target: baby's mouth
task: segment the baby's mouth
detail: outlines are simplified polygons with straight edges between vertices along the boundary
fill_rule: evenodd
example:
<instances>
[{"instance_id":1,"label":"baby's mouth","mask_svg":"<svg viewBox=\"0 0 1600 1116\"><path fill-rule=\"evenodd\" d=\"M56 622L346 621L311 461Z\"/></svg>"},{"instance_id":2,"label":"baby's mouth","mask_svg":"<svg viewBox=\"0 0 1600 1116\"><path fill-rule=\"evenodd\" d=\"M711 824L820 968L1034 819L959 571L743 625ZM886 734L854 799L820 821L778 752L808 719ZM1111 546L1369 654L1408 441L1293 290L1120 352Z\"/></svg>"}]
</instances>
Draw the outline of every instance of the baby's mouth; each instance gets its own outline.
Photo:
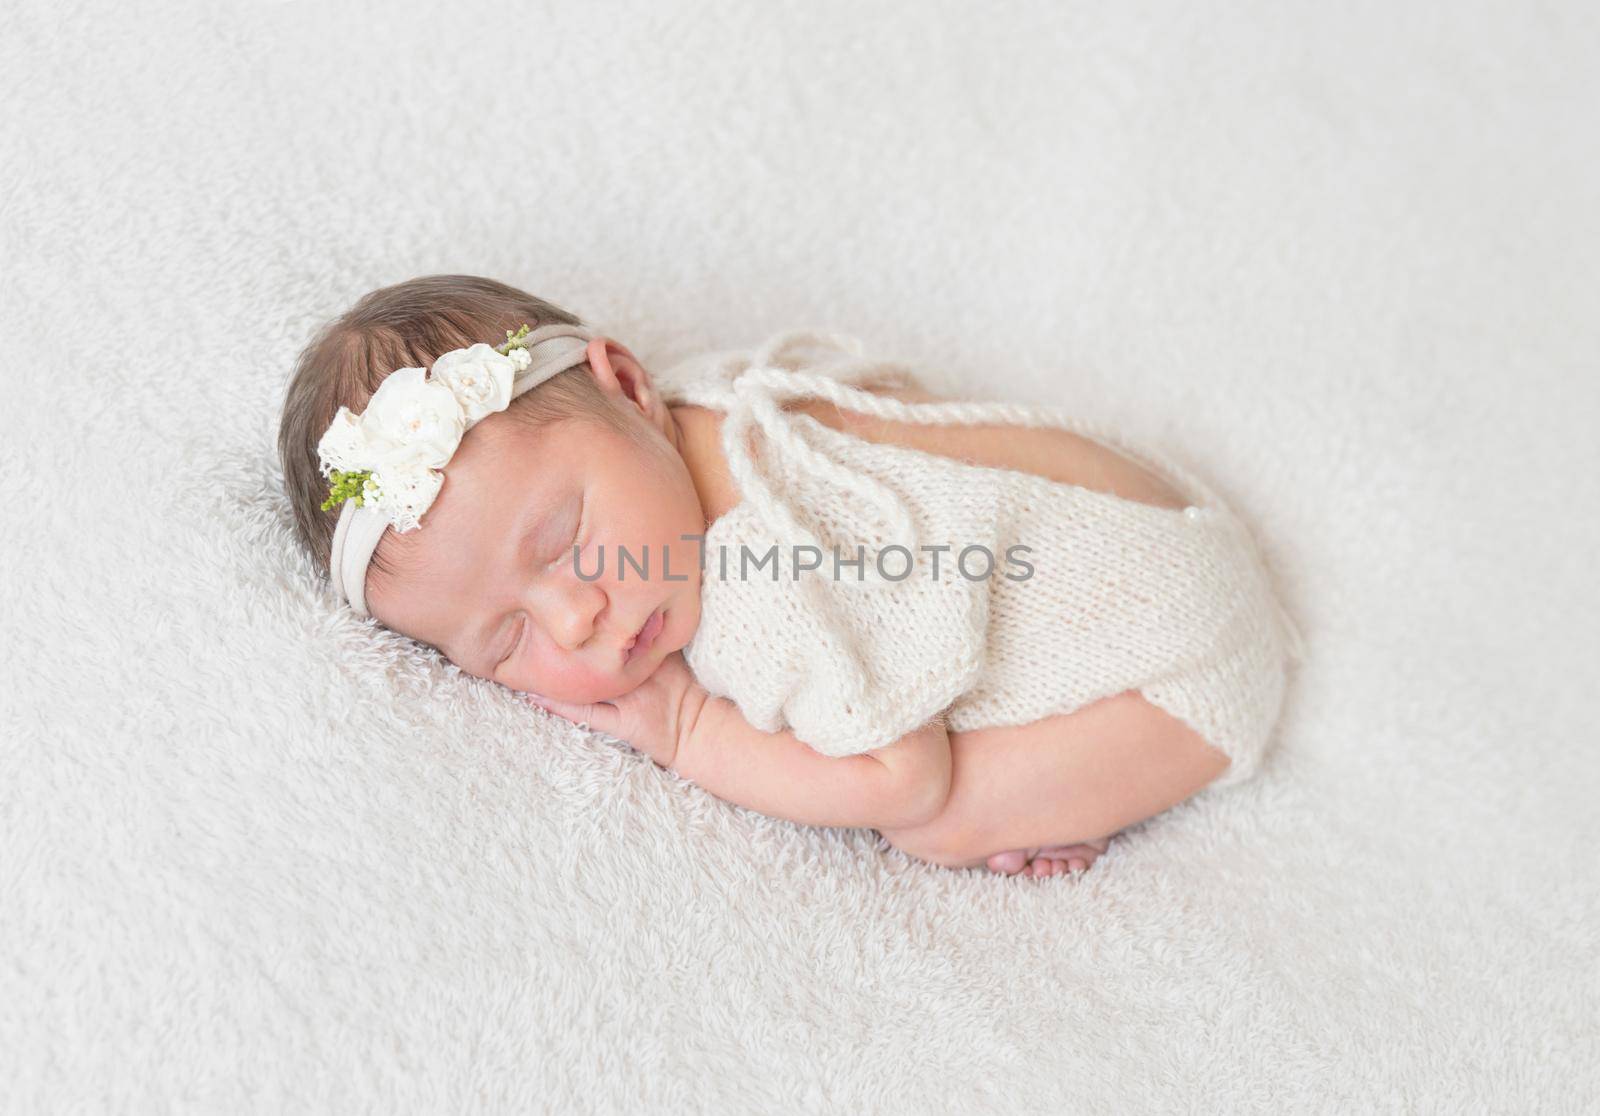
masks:
<instances>
[{"instance_id":1,"label":"baby's mouth","mask_svg":"<svg viewBox=\"0 0 1600 1116\"><path fill-rule=\"evenodd\" d=\"M658 608L632 638L626 650L625 661L630 661L648 651L664 626L664 611Z\"/></svg>"}]
</instances>

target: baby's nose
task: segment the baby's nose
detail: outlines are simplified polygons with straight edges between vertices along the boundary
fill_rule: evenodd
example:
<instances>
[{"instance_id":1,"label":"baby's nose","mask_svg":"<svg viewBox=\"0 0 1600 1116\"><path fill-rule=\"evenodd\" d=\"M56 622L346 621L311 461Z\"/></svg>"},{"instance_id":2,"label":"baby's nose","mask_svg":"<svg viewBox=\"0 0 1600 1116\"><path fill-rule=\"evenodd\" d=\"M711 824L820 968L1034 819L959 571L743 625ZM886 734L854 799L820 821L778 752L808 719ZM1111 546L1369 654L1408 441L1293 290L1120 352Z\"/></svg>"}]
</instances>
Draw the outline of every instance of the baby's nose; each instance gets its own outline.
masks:
<instances>
[{"instance_id":1,"label":"baby's nose","mask_svg":"<svg viewBox=\"0 0 1600 1116\"><path fill-rule=\"evenodd\" d=\"M606 606L606 595L595 583L569 582L546 598L542 619L549 637L565 650L573 651L587 643L596 631L597 618Z\"/></svg>"}]
</instances>

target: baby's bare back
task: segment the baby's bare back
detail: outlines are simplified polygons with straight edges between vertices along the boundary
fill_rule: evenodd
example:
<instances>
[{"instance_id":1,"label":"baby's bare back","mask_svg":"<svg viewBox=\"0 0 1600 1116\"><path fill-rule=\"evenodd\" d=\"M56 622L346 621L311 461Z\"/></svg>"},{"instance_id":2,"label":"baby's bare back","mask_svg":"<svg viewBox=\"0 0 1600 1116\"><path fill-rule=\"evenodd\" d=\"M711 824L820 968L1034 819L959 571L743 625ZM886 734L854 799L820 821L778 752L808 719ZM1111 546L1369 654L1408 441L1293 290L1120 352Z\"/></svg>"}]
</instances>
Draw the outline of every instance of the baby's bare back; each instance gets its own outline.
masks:
<instances>
[{"instance_id":1,"label":"baby's bare back","mask_svg":"<svg viewBox=\"0 0 1600 1116\"><path fill-rule=\"evenodd\" d=\"M1162 507L1181 508L1187 503L1171 485L1138 464L1091 439L1061 429L1022 427L1010 425L929 425L897 422L842 409L829 401L806 399L789 403L785 409L804 413L831 427L872 441L899 445L983 466L1012 469ZM894 388L873 392L908 402L942 402L946 400L918 388Z\"/></svg>"}]
</instances>

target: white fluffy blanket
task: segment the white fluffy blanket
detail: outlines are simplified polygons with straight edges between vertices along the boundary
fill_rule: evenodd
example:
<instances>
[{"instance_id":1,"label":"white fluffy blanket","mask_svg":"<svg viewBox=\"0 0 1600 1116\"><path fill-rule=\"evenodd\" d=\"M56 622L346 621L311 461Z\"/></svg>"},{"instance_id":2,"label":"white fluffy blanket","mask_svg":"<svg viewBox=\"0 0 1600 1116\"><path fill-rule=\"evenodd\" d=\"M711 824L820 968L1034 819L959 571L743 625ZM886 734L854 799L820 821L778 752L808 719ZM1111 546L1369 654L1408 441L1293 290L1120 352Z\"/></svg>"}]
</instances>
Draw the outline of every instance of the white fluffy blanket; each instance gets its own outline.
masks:
<instances>
[{"instance_id":1,"label":"white fluffy blanket","mask_svg":"<svg viewBox=\"0 0 1600 1116\"><path fill-rule=\"evenodd\" d=\"M0 534L0 1102L13 1112L115 1111L1577 1111L1600 1104L1596 731L1597 371L1597 25L1589 5L888 3L565 5L24 3L0 10L0 341ZM1273 761L1254 783L1205 795L1124 837L1083 880L1021 881L912 863L865 831L805 830L720 803L614 742L547 719L336 609L291 545L271 442L285 371L314 324L374 286L440 270L504 277L589 317L657 366L799 325L855 333L949 391L1071 405L1160 444L1217 482L1255 526L1309 644Z\"/></svg>"}]
</instances>

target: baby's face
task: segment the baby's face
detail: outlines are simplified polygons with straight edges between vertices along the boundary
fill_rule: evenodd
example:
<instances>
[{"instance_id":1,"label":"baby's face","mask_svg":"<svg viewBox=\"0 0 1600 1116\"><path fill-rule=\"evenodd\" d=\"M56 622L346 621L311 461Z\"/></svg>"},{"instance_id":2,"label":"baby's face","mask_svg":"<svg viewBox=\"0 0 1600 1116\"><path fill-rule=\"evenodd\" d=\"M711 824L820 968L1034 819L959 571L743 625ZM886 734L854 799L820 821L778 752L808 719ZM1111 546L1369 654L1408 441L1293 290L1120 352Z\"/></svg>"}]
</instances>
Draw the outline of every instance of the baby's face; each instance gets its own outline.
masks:
<instances>
[{"instance_id":1,"label":"baby's face","mask_svg":"<svg viewBox=\"0 0 1600 1116\"><path fill-rule=\"evenodd\" d=\"M534 431L510 415L491 415L469 431L445 470L445 483L418 530L384 539L398 569L388 576L368 575L368 602L374 616L390 628L434 646L467 673L562 701L604 701L630 691L647 679L665 657L689 643L700 615L700 544L691 537L705 533L704 513L689 471L659 420L623 398L638 438L589 418L560 420ZM619 548L625 548L636 562L619 568ZM630 644L647 624L655 638ZM648 578L638 574L648 555ZM664 579L663 556L673 579Z\"/></svg>"}]
</instances>

